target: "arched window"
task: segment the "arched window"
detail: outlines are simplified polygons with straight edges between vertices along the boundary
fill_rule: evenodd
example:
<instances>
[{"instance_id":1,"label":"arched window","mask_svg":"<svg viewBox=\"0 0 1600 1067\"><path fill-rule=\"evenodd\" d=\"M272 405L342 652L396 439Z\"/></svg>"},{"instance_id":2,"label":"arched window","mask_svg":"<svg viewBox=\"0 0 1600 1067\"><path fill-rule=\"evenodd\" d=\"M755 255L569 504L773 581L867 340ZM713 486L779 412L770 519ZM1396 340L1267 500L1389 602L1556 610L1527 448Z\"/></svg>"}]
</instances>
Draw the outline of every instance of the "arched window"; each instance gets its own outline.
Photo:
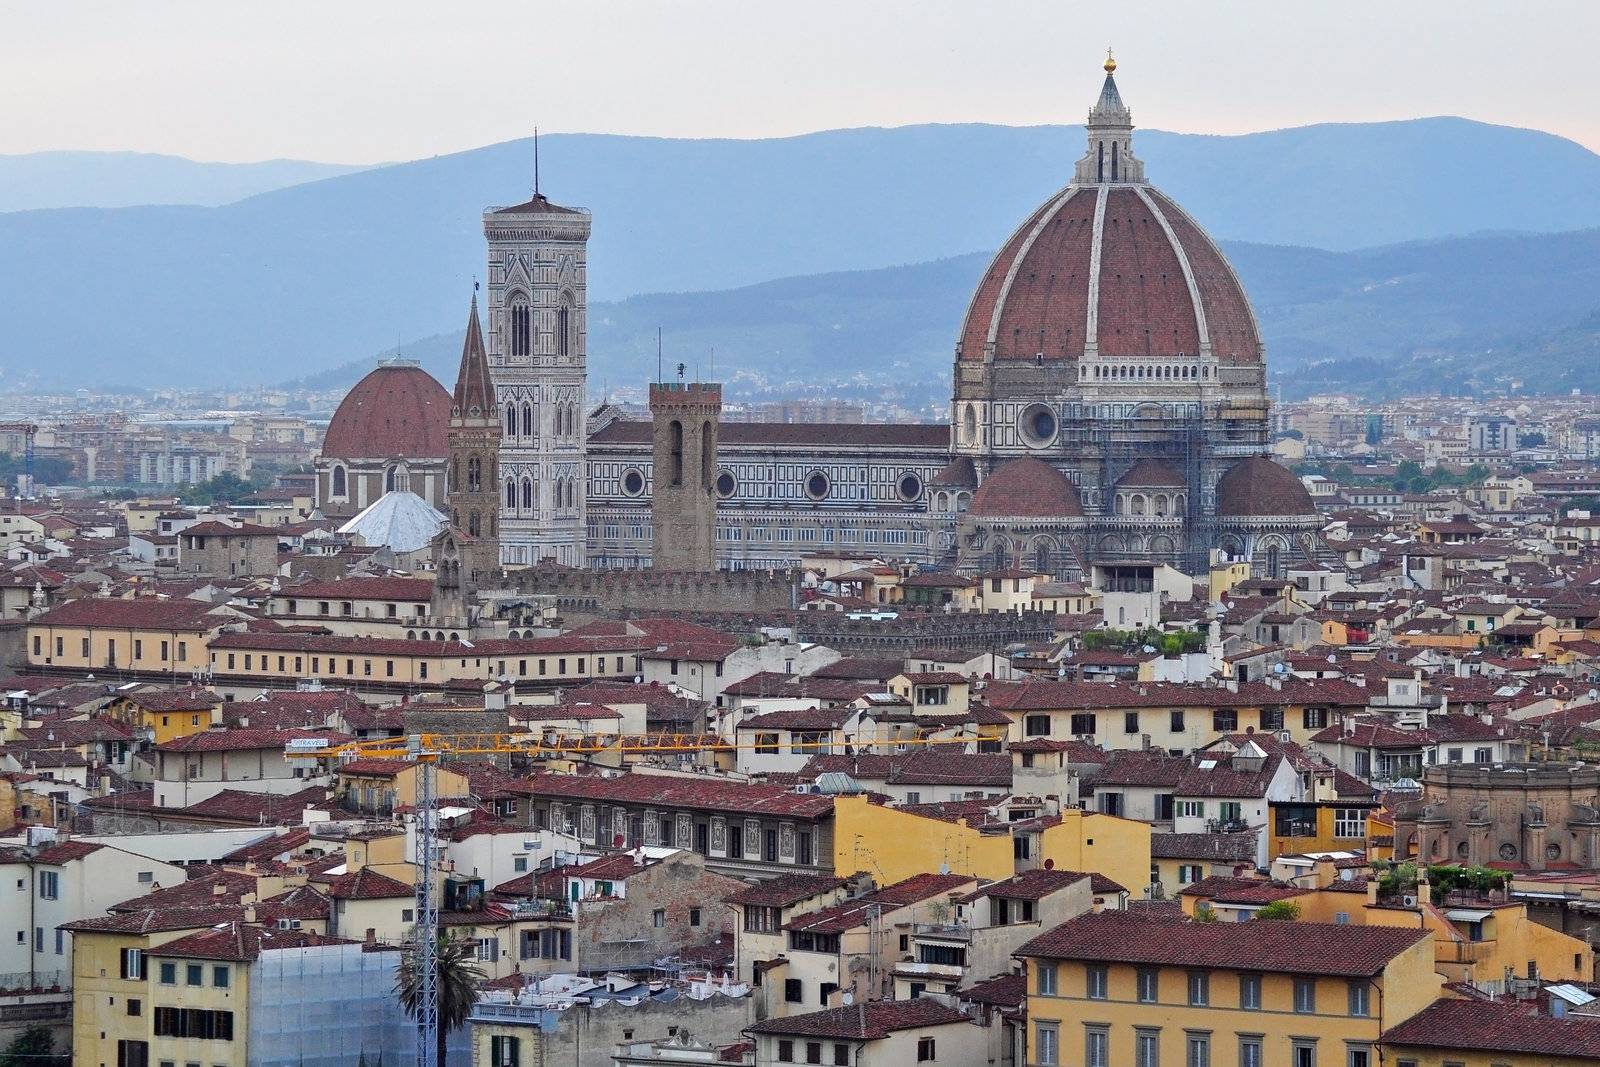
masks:
<instances>
[{"instance_id":1,"label":"arched window","mask_svg":"<svg viewBox=\"0 0 1600 1067\"><path fill-rule=\"evenodd\" d=\"M532 511L534 507L534 486L532 480L528 478L524 478L522 484L522 506L526 510Z\"/></svg>"},{"instance_id":2,"label":"arched window","mask_svg":"<svg viewBox=\"0 0 1600 1067\"><path fill-rule=\"evenodd\" d=\"M535 427L533 409L531 403L525 402L522 406L522 432L524 436L535 436Z\"/></svg>"},{"instance_id":3,"label":"arched window","mask_svg":"<svg viewBox=\"0 0 1600 1067\"><path fill-rule=\"evenodd\" d=\"M343 465L335 465L332 469L330 478L331 488L331 494L335 497L343 497L347 495L347 479L346 470Z\"/></svg>"},{"instance_id":4,"label":"arched window","mask_svg":"<svg viewBox=\"0 0 1600 1067\"><path fill-rule=\"evenodd\" d=\"M556 339L558 355L565 357L571 354L573 349L571 299L570 294L562 293L560 299L560 304L557 310L557 335Z\"/></svg>"},{"instance_id":5,"label":"arched window","mask_svg":"<svg viewBox=\"0 0 1600 1067\"><path fill-rule=\"evenodd\" d=\"M385 492L394 491L397 487L397 467L392 465L386 468L384 478Z\"/></svg>"},{"instance_id":6,"label":"arched window","mask_svg":"<svg viewBox=\"0 0 1600 1067\"><path fill-rule=\"evenodd\" d=\"M1156 510L1156 515L1165 515L1167 512L1167 494L1158 492L1155 496Z\"/></svg>"},{"instance_id":7,"label":"arched window","mask_svg":"<svg viewBox=\"0 0 1600 1067\"><path fill-rule=\"evenodd\" d=\"M1003 538L997 540L992 549L992 567L997 570L1007 569L1009 559L1008 546Z\"/></svg>"},{"instance_id":8,"label":"arched window","mask_svg":"<svg viewBox=\"0 0 1600 1067\"><path fill-rule=\"evenodd\" d=\"M1096 182L1104 182L1105 147L1104 142L1102 141L1097 143Z\"/></svg>"},{"instance_id":9,"label":"arched window","mask_svg":"<svg viewBox=\"0 0 1600 1067\"><path fill-rule=\"evenodd\" d=\"M1145 514L1145 497L1141 494L1134 494L1131 498L1131 513L1136 516L1141 516Z\"/></svg>"},{"instance_id":10,"label":"arched window","mask_svg":"<svg viewBox=\"0 0 1600 1067\"><path fill-rule=\"evenodd\" d=\"M517 409L514 405L508 405L506 410L505 429L505 433L507 437L516 437L518 432Z\"/></svg>"},{"instance_id":11,"label":"arched window","mask_svg":"<svg viewBox=\"0 0 1600 1067\"><path fill-rule=\"evenodd\" d=\"M1036 544L1034 552L1034 567L1041 574L1051 574L1051 549L1047 542L1042 541Z\"/></svg>"},{"instance_id":12,"label":"arched window","mask_svg":"<svg viewBox=\"0 0 1600 1067\"><path fill-rule=\"evenodd\" d=\"M1280 568L1280 549L1277 543L1272 543L1266 549L1266 576L1274 578L1281 577Z\"/></svg>"},{"instance_id":13,"label":"arched window","mask_svg":"<svg viewBox=\"0 0 1600 1067\"><path fill-rule=\"evenodd\" d=\"M512 296L510 310L510 347L512 356L528 356L531 351L531 325L530 310L526 297L519 293Z\"/></svg>"},{"instance_id":14,"label":"arched window","mask_svg":"<svg viewBox=\"0 0 1600 1067\"><path fill-rule=\"evenodd\" d=\"M478 511L474 510L469 513L468 528L468 532L470 536L476 537L480 536L481 528L480 515Z\"/></svg>"},{"instance_id":15,"label":"arched window","mask_svg":"<svg viewBox=\"0 0 1600 1067\"><path fill-rule=\"evenodd\" d=\"M1112 146L1111 167L1111 173L1112 181L1118 181L1118 162L1119 164L1118 142L1113 142Z\"/></svg>"},{"instance_id":16,"label":"arched window","mask_svg":"<svg viewBox=\"0 0 1600 1067\"><path fill-rule=\"evenodd\" d=\"M977 418L975 406L969 405L965 408L964 421L965 440L969 443L975 443L977 436Z\"/></svg>"},{"instance_id":17,"label":"arched window","mask_svg":"<svg viewBox=\"0 0 1600 1067\"><path fill-rule=\"evenodd\" d=\"M505 496L507 508L515 508L517 503L516 486L515 481L509 480L505 484Z\"/></svg>"},{"instance_id":18,"label":"arched window","mask_svg":"<svg viewBox=\"0 0 1600 1067\"><path fill-rule=\"evenodd\" d=\"M670 464L670 485L679 486L683 485L684 441L684 434L682 422L674 419L669 428Z\"/></svg>"},{"instance_id":19,"label":"arched window","mask_svg":"<svg viewBox=\"0 0 1600 1067\"><path fill-rule=\"evenodd\" d=\"M481 490L482 478L481 459L476 455L471 455L467 461L467 491L476 492Z\"/></svg>"}]
</instances>

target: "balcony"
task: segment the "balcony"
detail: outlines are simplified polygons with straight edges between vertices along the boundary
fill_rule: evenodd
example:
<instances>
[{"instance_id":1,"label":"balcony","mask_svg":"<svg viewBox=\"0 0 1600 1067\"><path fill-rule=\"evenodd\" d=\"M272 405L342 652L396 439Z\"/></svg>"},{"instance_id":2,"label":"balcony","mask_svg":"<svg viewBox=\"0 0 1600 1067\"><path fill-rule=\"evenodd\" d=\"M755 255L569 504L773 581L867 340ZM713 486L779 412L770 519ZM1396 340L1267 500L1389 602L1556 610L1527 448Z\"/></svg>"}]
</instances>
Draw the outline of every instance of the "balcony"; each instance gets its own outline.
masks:
<instances>
[{"instance_id":1,"label":"balcony","mask_svg":"<svg viewBox=\"0 0 1600 1067\"><path fill-rule=\"evenodd\" d=\"M514 917L520 919L535 918L572 919L572 911L568 902L545 899L525 899L514 902L510 909Z\"/></svg>"},{"instance_id":2,"label":"balcony","mask_svg":"<svg viewBox=\"0 0 1600 1067\"><path fill-rule=\"evenodd\" d=\"M894 966L895 974L911 978L926 979L945 982L960 982L965 973L965 965L924 963L905 959Z\"/></svg>"},{"instance_id":3,"label":"balcony","mask_svg":"<svg viewBox=\"0 0 1600 1067\"><path fill-rule=\"evenodd\" d=\"M912 928L912 935L920 939L953 940L965 942L970 941L972 928L968 925L962 924L913 923Z\"/></svg>"}]
</instances>

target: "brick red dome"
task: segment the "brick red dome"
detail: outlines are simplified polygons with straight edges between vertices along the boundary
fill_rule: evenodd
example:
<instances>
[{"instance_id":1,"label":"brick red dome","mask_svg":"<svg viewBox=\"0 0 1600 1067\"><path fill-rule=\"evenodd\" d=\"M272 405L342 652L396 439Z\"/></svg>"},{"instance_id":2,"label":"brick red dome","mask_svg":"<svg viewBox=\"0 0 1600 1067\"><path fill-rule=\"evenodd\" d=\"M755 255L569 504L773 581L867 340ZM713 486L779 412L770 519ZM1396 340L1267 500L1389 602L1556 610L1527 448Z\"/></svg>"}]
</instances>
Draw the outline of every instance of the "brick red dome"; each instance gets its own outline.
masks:
<instances>
[{"instance_id":1,"label":"brick red dome","mask_svg":"<svg viewBox=\"0 0 1600 1067\"><path fill-rule=\"evenodd\" d=\"M350 460L393 457L414 459L443 458L447 455L446 437L452 400L445 388L419 366L383 365L373 370L352 388L339 405L328 426L321 453L324 457Z\"/></svg>"},{"instance_id":2,"label":"brick red dome","mask_svg":"<svg viewBox=\"0 0 1600 1067\"><path fill-rule=\"evenodd\" d=\"M1176 359L1212 355L1224 365L1260 364L1263 350L1248 300L1234 272L1213 241L1172 201L1147 184L1072 184L1038 208L1002 246L977 287L960 334L960 359L981 361L992 344L994 359L1080 360L1088 338L1094 340L1100 357Z\"/></svg>"},{"instance_id":3,"label":"brick red dome","mask_svg":"<svg viewBox=\"0 0 1600 1067\"><path fill-rule=\"evenodd\" d=\"M968 514L980 517L999 518L1063 518L1082 517L1083 510L1077 489L1064 474L1047 463L1029 455L1002 463L981 483L972 499Z\"/></svg>"},{"instance_id":4,"label":"brick red dome","mask_svg":"<svg viewBox=\"0 0 1600 1067\"><path fill-rule=\"evenodd\" d=\"M1243 459L1230 468L1218 481L1216 514L1220 517L1274 517L1314 515L1318 511L1309 493L1299 479L1290 471L1263 455Z\"/></svg>"}]
</instances>

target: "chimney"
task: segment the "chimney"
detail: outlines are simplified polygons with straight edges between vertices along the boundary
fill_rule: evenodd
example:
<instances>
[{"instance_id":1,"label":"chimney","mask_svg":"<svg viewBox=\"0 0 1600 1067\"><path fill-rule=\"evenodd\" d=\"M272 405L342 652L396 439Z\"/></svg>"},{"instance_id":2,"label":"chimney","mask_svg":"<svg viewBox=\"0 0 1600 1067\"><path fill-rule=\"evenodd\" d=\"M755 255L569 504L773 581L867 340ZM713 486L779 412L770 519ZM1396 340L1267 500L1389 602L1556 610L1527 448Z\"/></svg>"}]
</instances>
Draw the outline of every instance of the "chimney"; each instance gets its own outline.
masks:
<instances>
[{"instance_id":1,"label":"chimney","mask_svg":"<svg viewBox=\"0 0 1600 1067\"><path fill-rule=\"evenodd\" d=\"M249 924L254 924L257 920L257 910L253 901L244 907L243 916L244 923Z\"/></svg>"},{"instance_id":2,"label":"chimney","mask_svg":"<svg viewBox=\"0 0 1600 1067\"><path fill-rule=\"evenodd\" d=\"M1378 902L1379 881L1375 878L1369 877L1366 883L1366 892L1367 904L1374 907Z\"/></svg>"}]
</instances>

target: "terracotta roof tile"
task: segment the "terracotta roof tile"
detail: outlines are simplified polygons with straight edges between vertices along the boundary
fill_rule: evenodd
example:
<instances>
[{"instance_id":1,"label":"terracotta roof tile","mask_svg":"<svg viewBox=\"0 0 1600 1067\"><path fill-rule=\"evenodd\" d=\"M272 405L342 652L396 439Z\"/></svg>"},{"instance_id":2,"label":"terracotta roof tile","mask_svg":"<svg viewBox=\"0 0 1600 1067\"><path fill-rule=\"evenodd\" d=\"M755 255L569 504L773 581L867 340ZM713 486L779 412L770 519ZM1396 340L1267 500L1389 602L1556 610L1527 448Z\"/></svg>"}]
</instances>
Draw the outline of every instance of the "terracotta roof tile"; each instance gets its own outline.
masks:
<instances>
[{"instance_id":1,"label":"terracotta roof tile","mask_svg":"<svg viewBox=\"0 0 1600 1067\"><path fill-rule=\"evenodd\" d=\"M1498 1052L1540 1057L1600 1058L1600 1019L1569 1016L1562 1020L1540 1015L1528 1006L1518 1003L1442 999L1382 1034L1383 1045L1393 1048L1432 1048L1457 1050L1478 1054Z\"/></svg>"},{"instance_id":2,"label":"terracotta roof tile","mask_svg":"<svg viewBox=\"0 0 1600 1067\"><path fill-rule=\"evenodd\" d=\"M1389 961L1418 943L1432 940L1429 930L1282 921L1261 921L1238 923L1199 923L1116 911L1079 916L1024 944L1015 954L1053 959L1080 959L1145 965L1196 966L1320 976L1369 977L1380 973Z\"/></svg>"},{"instance_id":3,"label":"terracotta roof tile","mask_svg":"<svg viewBox=\"0 0 1600 1067\"><path fill-rule=\"evenodd\" d=\"M917 998L903 1001L869 1001L853 1006L765 1020L748 1028L748 1033L865 1040L877 1040L899 1031L955 1023L972 1023L963 1012L931 998Z\"/></svg>"}]
</instances>

